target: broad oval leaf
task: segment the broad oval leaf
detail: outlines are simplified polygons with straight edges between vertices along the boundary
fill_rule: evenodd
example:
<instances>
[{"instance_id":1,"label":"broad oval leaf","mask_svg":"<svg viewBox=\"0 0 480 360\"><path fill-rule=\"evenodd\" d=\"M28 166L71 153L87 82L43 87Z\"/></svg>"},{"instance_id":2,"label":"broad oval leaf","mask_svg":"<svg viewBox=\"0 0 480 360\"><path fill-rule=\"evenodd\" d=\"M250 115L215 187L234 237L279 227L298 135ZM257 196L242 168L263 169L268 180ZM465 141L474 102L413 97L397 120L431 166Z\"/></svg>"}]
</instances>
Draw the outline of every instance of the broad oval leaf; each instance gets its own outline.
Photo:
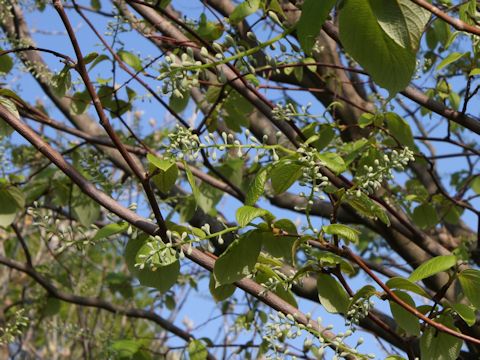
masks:
<instances>
[{"instance_id":1,"label":"broad oval leaf","mask_svg":"<svg viewBox=\"0 0 480 360\"><path fill-rule=\"evenodd\" d=\"M346 170L346 165L342 157L335 153L324 153L316 155L318 156L316 157L323 162L328 168L336 174L340 174Z\"/></svg>"},{"instance_id":2,"label":"broad oval leaf","mask_svg":"<svg viewBox=\"0 0 480 360\"><path fill-rule=\"evenodd\" d=\"M199 204L201 194L200 193L199 189L196 184L194 175L193 174L190 169L188 164L184 161L183 162L183 163L186 175L187 175L187 179L191 187L193 196L194 196L195 200L195 205Z\"/></svg>"},{"instance_id":3,"label":"broad oval leaf","mask_svg":"<svg viewBox=\"0 0 480 360\"><path fill-rule=\"evenodd\" d=\"M397 0L368 0L371 5L373 13L374 13L378 23L384 32L394 41L403 48L411 48L411 43L407 24L403 13Z\"/></svg>"},{"instance_id":4,"label":"broad oval leaf","mask_svg":"<svg viewBox=\"0 0 480 360\"><path fill-rule=\"evenodd\" d=\"M115 223L109 224L105 226L98 230L94 237L93 236L92 241L97 241L125 231L129 227L128 223L124 222L119 222L121 223Z\"/></svg>"},{"instance_id":5,"label":"broad oval leaf","mask_svg":"<svg viewBox=\"0 0 480 360\"><path fill-rule=\"evenodd\" d=\"M131 52L123 50L121 50L117 53L121 60L130 66L136 71L142 71L143 67L140 58L136 55Z\"/></svg>"},{"instance_id":6,"label":"broad oval leaf","mask_svg":"<svg viewBox=\"0 0 480 360\"><path fill-rule=\"evenodd\" d=\"M464 294L476 309L480 309L480 270L468 269L461 272L458 277L460 283Z\"/></svg>"},{"instance_id":7,"label":"broad oval leaf","mask_svg":"<svg viewBox=\"0 0 480 360\"><path fill-rule=\"evenodd\" d=\"M180 270L180 263L178 260L167 266L158 267L156 271L152 271L148 266L142 269L135 267L137 254L138 252L149 238L147 235L141 235L136 238L133 238L129 240L125 249L125 260L128 268L131 274L138 278L141 285L155 288L163 293L167 291L176 283Z\"/></svg>"},{"instance_id":8,"label":"broad oval leaf","mask_svg":"<svg viewBox=\"0 0 480 360\"><path fill-rule=\"evenodd\" d=\"M421 287L415 283L407 279L399 277L393 277L386 282L386 285L391 289L399 289L403 290L410 291L424 297L429 299L430 297L426 291Z\"/></svg>"},{"instance_id":9,"label":"broad oval leaf","mask_svg":"<svg viewBox=\"0 0 480 360\"><path fill-rule=\"evenodd\" d=\"M209 289L212 296L215 301L215 302L219 302L223 301L232 296L236 289L236 286L231 284L219 285L217 285L213 274L211 274L209 284Z\"/></svg>"},{"instance_id":10,"label":"broad oval leaf","mask_svg":"<svg viewBox=\"0 0 480 360\"><path fill-rule=\"evenodd\" d=\"M355 293L353 297L350 299L349 306L349 310L358 300L363 299L368 299L377 294L377 292L374 286L370 285L365 285Z\"/></svg>"},{"instance_id":11,"label":"broad oval leaf","mask_svg":"<svg viewBox=\"0 0 480 360\"><path fill-rule=\"evenodd\" d=\"M422 360L456 360L460 352L463 342L462 340L440 331L430 326L428 326L420 339L420 351ZM443 316L437 321L452 329L458 331L458 329L453 326L453 322L451 318Z\"/></svg>"},{"instance_id":12,"label":"broad oval leaf","mask_svg":"<svg viewBox=\"0 0 480 360\"><path fill-rule=\"evenodd\" d=\"M0 73L8 73L12 69L14 64L12 58L8 55L5 54L0 56ZM1 51L4 49L0 48L0 52Z\"/></svg>"},{"instance_id":13,"label":"broad oval leaf","mask_svg":"<svg viewBox=\"0 0 480 360\"><path fill-rule=\"evenodd\" d=\"M61 97L65 96L66 92L70 89L71 85L71 79L70 68L66 65L61 72L53 76L50 83L53 92L55 96Z\"/></svg>"},{"instance_id":14,"label":"broad oval leaf","mask_svg":"<svg viewBox=\"0 0 480 360\"><path fill-rule=\"evenodd\" d=\"M410 0L398 0L401 10L404 16L409 34L410 40L410 44L412 49L417 50L419 46L421 37L429 20L432 14L427 10L416 4Z\"/></svg>"},{"instance_id":15,"label":"broad oval leaf","mask_svg":"<svg viewBox=\"0 0 480 360\"><path fill-rule=\"evenodd\" d=\"M413 273L409 276L409 280L415 282L434 275L441 272L445 271L456 265L457 259L456 255L444 255L435 257L422 264L412 272Z\"/></svg>"},{"instance_id":16,"label":"broad oval leaf","mask_svg":"<svg viewBox=\"0 0 480 360\"><path fill-rule=\"evenodd\" d=\"M10 225L13 221L18 211L22 210L25 205L25 198L22 192L17 188L13 186L6 186L0 189L0 227L6 227Z\"/></svg>"},{"instance_id":17,"label":"broad oval leaf","mask_svg":"<svg viewBox=\"0 0 480 360\"><path fill-rule=\"evenodd\" d=\"M257 265L258 272L256 272L255 281L260 284L268 283L269 278L277 279L277 280L281 281L281 278L273 271L271 267L263 265ZM279 282L271 291L294 307L298 307L296 299L291 290L286 290L284 286Z\"/></svg>"},{"instance_id":18,"label":"broad oval leaf","mask_svg":"<svg viewBox=\"0 0 480 360\"><path fill-rule=\"evenodd\" d=\"M428 203L424 203L416 207L413 212L412 218L416 225L422 228L431 228L438 224L438 217L435 209L432 205Z\"/></svg>"},{"instance_id":19,"label":"broad oval leaf","mask_svg":"<svg viewBox=\"0 0 480 360\"><path fill-rule=\"evenodd\" d=\"M323 231L328 234L335 235L336 235L347 241L347 242L358 243L359 239L358 234L359 236L359 231L351 228L351 227L341 224L331 224L322 227Z\"/></svg>"},{"instance_id":20,"label":"broad oval leaf","mask_svg":"<svg viewBox=\"0 0 480 360\"><path fill-rule=\"evenodd\" d=\"M412 49L403 48L399 45L387 35L378 23L374 13L370 2L363 0L346 0L340 10L339 19L339 33L341 41L346 50L362 67L366 69L376 83L388 90L391 96L406 87L412 78L416 64L416 58L415 53Z\"/></svg>"},{"instance_id":21,"label":"broad oval leaf","mask_svg":"<svg viewBox=\"0 0 480 360\"><path fill-rule=\"evenodd\" d=\"M204 343L199 340L195 339L190 341L187 348L190 360L203 360L207 359L208 355L208 352L206 347Z\"/></svg>"},{"instance_id":22,"label":"broad oval leaf","mask_svg":"<svg viewBox=\"0 0 480 360\"><path fill-rule=\"evenodd\" d=\"M465 304L459 303L453 303L452 306L453 310L463 319L468 326L473 326L476 322L476 320L475 309L471 306Z\"/></svg>"},{"instance_id":23,"label":"broad oval leaf","mask_svg":"<svg viewBox=\"0 0 480 360\"><path fill-rule=\"evenodd\" d=\"M269 211L251 206L247 205L246 205L239 208L236 213L236 219L239 226L244 227L248 225L253 219L264 216L269 214Z\"/></svg>"},{"instance_id":24,"label":"broad oval leaf","mask_svg":"<svg viewBox=\"0 0 480 360\"><path fill-rule=\"evenodd\" d=\"M275 164L269 175L271 179L272 186L275 194L279 194L284 192L290 188L302 175L302 166L294 162L290 159L286 159L279 162L280 163Z\"/></svg>"},{"instance_id":25,"label":"broad oval leaf","mask_svg":"<svg viewBox=\"0 0 480 360\"><path fill-rule=\"evenodd\" d=\"M328 312L335 313L346 314L349 304L350 299L347 293L338 281L331 276L326 274L319 274L317 280L317 289L320 302Z\"/></svg>"},{"instance_id":26,"label":"broad oval leaf","mask_svg":"<svg viewBox=\"0 0 480 360\"><path fill-rule=\"evenodd\" d=\"M420 325L418 317L408 311L393 301L389 301L391 311L394 319L400 328L402 328L408 335L413 336L418 336L420 333ZM392 292L402 300L415 309L415 303L408 293L404 293L406 292L396 290Z\"/></svg>"},{"instance_id":27,"label":"broad oval leaf","mask_svg":"<svg viewBox=\"0 0 480 360\"><path fill-rule=\"evenodd\" d=\"M231 284L242 279L254 270L261 248L261 240L257 235L257 231L250 231L240 237L231 243L225 252L216 260L213 271L216 279L217 285Z\"/></svg>"},{"instance_id":28,"label":"broad oval leaf","mask_svg":"<svg viewBox=\"0 0 480 360\"><path fill-rule=\"evenodd\" d=\"M164 193L168 193L177 180L178 174L178 168L175 162L171 160L167 159L161 159L151 154L147 154L147 158L150 163L158 170L155 171L156 175L151 178L160 191Z\"/></svg>"},{"instance_id":29,"label":"broad oval leaf","mask_svg":"<svg viewBox=\"0 0 480 360\"><path fill-rule=\"evenodd\" d=\"M400 142L400 144L408 146L412 151L414 148L414 140L412 132L409 124L401 117L397 113L389 112L385 114L385 121L388 128L391 134L394 138Z\"/></svg>"},{"instance_id":30,"label":"broad oval leaf","mask_svg":"<svg viewBox=\"0 0 480 360\"><path fill-rule=\"evenodd\" d=\"M236 7L229 17L230 21L232 24L236 24L240 22L245 18L250 15L256 12L259 8L260 4L260 0L245 0L240 4Z\"/></svg>"},{"instance_id":31,"label":"broad oval leaf","mask_svg":"<svg viewBox=\"0 0 480 360\"><path fill-rule=\"evenodd\" d=\"M303 3L301 16L296 26L298 39L302 48L306 54L310 54L313 46L323 24L336 2L336 0L305 0Z\"/></svg>"},{"instance_id":32,"label":"broad oval leaf","mask_svg":"<svg viewBox=\"0 0 480 360\"><path fill-rule=\"evenodd\" d=\"M458 60L464 56L468 54L468 52L465 53L453 52L449 54L439 63L439 64L436 69L436 70L440 70L450 64L457 61Z\"/></svg>"},{"instance_id":33,"label":"broad oval leaf","mask_svg":"<svg viewBox=\"0 0 480 360\"><path fill-rule=\"evenodd\" d=\"M1 96L0 97L0 105L4 106L10 113L14 115L16 119L20 119L20 116L17 109L15 104L9 99L7 97ZM7 136L13 133L14 129L7 123L2 119L0 119L0 138L3 136Z\"/></svg>"},{"instance_id":34,"label":"broad oval leaf","mask_svg":"<svg viewBox=\"0 0 480 360\"><path fill-rule=\"evenodd\" d=\"M263 195L266 181L267 181L267 173L266 169L260 169L257 173L254 179L251 183L249 187L246 195L245 204L248 205L254 205L260 197Z\"/></svg>"}]
</instances>

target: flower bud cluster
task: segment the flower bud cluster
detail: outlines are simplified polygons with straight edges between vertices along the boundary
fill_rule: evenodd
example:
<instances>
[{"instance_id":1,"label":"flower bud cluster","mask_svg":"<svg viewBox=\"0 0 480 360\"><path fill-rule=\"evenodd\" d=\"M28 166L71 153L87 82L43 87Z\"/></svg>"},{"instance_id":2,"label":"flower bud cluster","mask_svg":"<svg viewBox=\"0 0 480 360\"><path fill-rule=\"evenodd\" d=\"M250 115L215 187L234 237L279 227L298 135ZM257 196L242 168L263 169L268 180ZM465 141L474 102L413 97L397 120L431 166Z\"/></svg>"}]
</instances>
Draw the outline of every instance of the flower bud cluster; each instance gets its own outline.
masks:
<instances>
[{"instance_id":1,"label":"flower bud cluster","mask_svg":"<svg viewBox=\"0 0 480 360\"><path fill-rule=\"evenodd\" d=\"M272 115L275 120L282 121L289 121L293 120L297 113L295 108L293 104L291 103L281 104L283 103L278 103L272 110Z\"/></svg>"},{"instance_id":2,"label":"flower bud cluster","mask_svg":"<svg viewBox=\"0 0 480 360\"><path fill-rule=\"evenodd\" d=\"M357 196L361 196L361 191L371 194L379 188L381 187L381 183L386 180L393 179L393 169L402 170L410 161L414 161L414 154L407 146L400 151L394 150L389 154L384 154L382 159L374 159L374 164L370 166L364 165L364 171L362 175L356 177L355 182L357 185Z\"/></svg>"},{"instance_id":3,"label":"flower bud cluster","mask_svg":"<svg viewBox=\"0 0 480 360\"><path fill-rule=\"evenodd\" d=\"M202 65L202 62L194 60L192 48L187 48L187 52L182 54L178 60L172 56L168 55L165 57L165 61L162 65L160 71L159 80L164 80L168 78L168 81L163 82L162 90L163 94L172 94L178 98L183 98L183 94L189 91L193 88L199 86L199 78L201 71L198 67Z\"/></svg>"},{"instance_id":4,"label":"flower bud cluster","mask_svg":"<svg viewBox=\"0 0 480 360\"><path fill-rule=\"evenodd\" d=\"M170 142L170 144L167 151L179 159L182 159L189 156L191 160L195 159L198 157L200 150L200 141L199 137L195 134L193 134L192 129L183 127L177 124L174 131L168 135Z\"/></svg>"},{"instance_id":5,"label":"flower bud cluster","mask_svg":"<svg viewBox=\"0 0 480 360\"><path fill-rule=\"evenodd\" d=\"M314 148L303 145L296 150L300 155L298 160L302 164L303 170L299 183L300 186L305 186L310 188L310 194L305 194L303 191L299 194L301 197L308 198L307 203L308 208L312 206L315 200L324 200L324 196L321 194L325 187L330 184L328 178L320 173L320 168L325 165L318 157L318 151Z\"/></svg>"},{"instance_id":6,"label":"flower bud cluster","mask_svg":"<svg viewBox=\"0 0 480 360\"><path fill-rule=\"evenodd\" d=\"M295 319L292 315L285 315L279 312L275 315L269 315L270 322L265 325L265 331L262 339L267 343L271 352L267 354L266 359L283 359L289 354L289 350L285 343L288 340L294 340L302 335L302 331Z\"/></svg>"},{"instance_id":7,"label":"flower bud cluster","mask_svg":"<svg viewBox=\"0 0 480 360\"><path fill-rule=\"evenodd\" d=\"M360 298L351 306L347 313L346 320L346 326L354 326L358 325L361 320L368 316L369 311L374 308L374 301L369 298Z\"/></svg>"}]
</instances>

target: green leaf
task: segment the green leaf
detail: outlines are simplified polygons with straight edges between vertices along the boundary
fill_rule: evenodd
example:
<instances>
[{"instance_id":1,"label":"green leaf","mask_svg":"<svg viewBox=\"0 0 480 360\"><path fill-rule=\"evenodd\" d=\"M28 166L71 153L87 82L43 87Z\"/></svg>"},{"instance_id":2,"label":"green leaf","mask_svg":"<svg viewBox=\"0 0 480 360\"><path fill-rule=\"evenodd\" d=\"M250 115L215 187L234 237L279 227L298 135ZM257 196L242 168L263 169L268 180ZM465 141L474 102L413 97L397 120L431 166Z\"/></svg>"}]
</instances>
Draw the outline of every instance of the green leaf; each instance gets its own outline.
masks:
<instances>
[{"instance_id":1,"label":"green leaf","mask_svg":"<svg viewBox=\"0 0 480 360\"><path fill-rule=\"evenodd\" d=\"M468 326L473 326L476 322L476 320L475 309L468 305L460 303L454 303L453 302L452 307L457 314L463 319Z\"/></svg>"},{"instance_id":2,"label":"green leaf","mask_svg":"<svg viewBox=\"0 0 480 360\"><path fill-rule=\"evenodd\" d=\"M242 279L254 270L261 248L261 240L257 235L257 231L250 231L240 237L231 243L227 249L216 261L214 267L214 273L217 284L221 285L230 284Z\"/></svg>"},{"instance_id":3,"label":"green leaf","mask_svg":"<svg viewBox=\"0 0 480 360\"><path fill-rule=\"evenodd\" d=\"M85 90L81 92L77 92L73 94L70 109L73 114L78 115L85 113L88 108L90 104L91 99L90 95L87 90Z\"/></svg>"},{"instance_id":4,"label":"green leaf","mask_svg":"<svg viewBox=\"0 0 480 360\"><path fill-rule=\"evenodd\" d=\"M460 352L463 342L462 340L440 331L430 326L428 326L420 339L420 351L422 360L456 360ZM444 316L439 320L435 320L452 329L458 331L458 329L454 326L451 318Z\"/></svg>"},{"instance_id":5,"label":"green leaf","mask_svg":"<svg viewBox=\"0 0 480 360\"><path fill-rule=\"evenodd\" d=\"M442 60L439 64L436 69L437 71L440 70L450 64L457 61L457 60L470 53L466 52L464 53L452 52Z\"/></svg>"},{"instance_id":6,"label":"green leaf","mask_svg":"<svg viewBox=\"0 0 480 360\"><path fill-rule=\"evenodd\" d=\"M102 54L97 57L96 57L90 66L88 70L91 71L94 67L100 63L105 60L109 60L109 57L107 55L103 54Z\"/></svg>"},{"instance_id":7,"label":"green leaf","mask_svg":"<svg viewBox=\"0 0 480 360\"><path fill-rule=\"evenodd\" d=\"M354 195L347 195L347 199L346 203L351 206L361 215L368 218L376 220L377 218L379 219L388 226L390 226L390 220L384 208L371 199L365 194L362 192L360 196Z\"/></svg>"},{"instance_id":8,"label":"green leaf","mask_svg":"<svg viewBox=\"0 0 480 360\"><path fill-rule=\"evenodd\" d=\"M398 0L393 1L389 0L385 1L381 0L368 0L379 25L388 36L399 45L404 48L411 48L411 43L409 33L405 17L402 12Z\"/></svg>"},{"instance_id":9,"label":"green leaf","mask_svg":"<svg viewBox=\"0 0 480 360\"><path fill-rule=\"evenodd\" d=\"M385 118L386 124L390 132L394 138L400 142L400 144L407 146L412 150L415 148L413 135L409 124L401 117L395 113L391 112L385 113Z\"/></svg>"},{"instance_id":10,"label":"green leaf","mask_svg":"<svg viewBox=\"0 0 480 360\"><path fill-rule=\"evenodd\" d=\"M106 277L105 280L112 294L119 293L126 299L129 299L133 297L133 289L130 283L131 279L127 274L121 273L109 272Z\"/></svg>"},{"instance_id":11,"label":"green leaf","mask_svg":"<svg viewBox=\"0 0 480 360\"><path fill-rule=\"evenodd\" d=\"M480 176L478 176L474 178L470 185L471 189L477 194L480 194Z\"/></svg>"},{"instance_id":12,"label":"green leaf","mask_svg":"<svg viewBox=\"0 0 480 360\"><path fill-rule=\"evenodd\" d=\"M391 311L394 319L398 326L404 330L408 335L413 336L418 336L420 333L420 325L418 317L408 311L393 301L389 301ZM402 300L415 309L415 303L411 297L405 292L396 290L392 292Z\"/></svg>"},{"instance_id":13,"label":"green leaf","mask_svg":"<svg viewBox=\"0 0 480 360\"><path fill-rule=\"evenodd\" d=\"M171 95L169 102L169 105L175 112L180 113L185 110L189 102L190 98L189 94L189 92L182 93L182 96L177 96L175 93Z\"/></svg>"},{"instance_id":14,"label":"green leaf","mask_svg":"<svg viewBox=\"0 0 480 360\"><path fill-rule=\"evenodd\" d=\"M206 346L199 340L191 340L188 345L187 349L189 356L190 360L203 360L207 359L208 353Z\"/></svg>"},{"instance_id":15,"label":"green leaf","mask_svg":"<svg viewBox=\"0 0 480 360\"><path fill-rule=\"evenodd\" d=\"M429 20L432 14L427 10L409 0L398 0L400 7L406 22L409 35L411 48L416 51L419 46L421 37Z\"/></svg>"},{"instance_id":16,"label":"green leaf","mask_svg":"<svg viewBox=\"0 0 480 360\"><path fill-rule=\"evenodd\" d=\"M0 97L0 105L4 106L10 113L14 115L16 119L20 119L20 116L17 109L15 104L9 99L5 97L1 96ZM2 119L0 119L0 138L4 136L8 136L12 134L14 130L11 126Z\"/></svg>"},{"instance_id":17,"label":"green leaf","mask_svg":"<svg viewBox=\"0 0 480 360\"><path fill-rule=\"evenodd\" d=\"M44 307L42 310L42 315L45 316L53 316L59 313L59 312L61 308L61 302L59 299L52 296L48 296Z\"/></svg>"},{"instance_id":18,"label":"green leaf","mask_svg":"<svg viewBox=\"0 0 480 360\"><path fill-rule=\"evenodd\" d=\"M22 192L17 188L13 186L6 186L4 187L0 187L0 227L6 227L10 225L13 221L18 211L22 210L25 206L25 198Z\"/></svg>"},{"instance_id":19,"label":"green leaf","mask_svg":"<svg viewBox=\"0 0 480 360\"><path fill-rule=\"evenodd\" d=\"M72 206L72 211L74 218L80 222L83 226L87 227L97 220L100 215L100 206L92 199L83 193L79 188L75 186L72 192L72 199L73 197Z\"/></svg>"},{"instance_id":20,"label":"green leaf","mask_svg":"<svg viewBox=\"0 0 480 360\"><path fill-rule=\"evenodd\" d=\"M66 65L60 73L53 76L50 83L52 91L56 97L61 97L65 96L66 92L71 88L71 79L70 68Z\"/></svg>"},{"instance_id":21,"label":"green leaf","mask_svg":"<svg viewBox=\"0 0 480 360\"><path fill-rule=\"evenodd\" d=\"M9 55L5 54L0 56L0 73L9 73L11 69L12 69L14 64L12 59ZM0 48L0 52L1 51L4 49Z\"/></svg>"},{"instance_id":22,"label":"green leaf","mask_svg":"<svg viewBox=\"0 0 480 360\"><path fill-rule=\"evenodd\" d=\"M168 247L160 240L155 239L151 237L138 249L135 259L136 263L143 263L145 258L149 257L149 264L150 264L156 267L162 267L171 265L177 261L176 251L172 247ZM152 251L154 253L152 256Z\"/></svg>"},{"instance_id":23,"label":"green leaf","mask_svg":"<svg viewBox=\"0 0 480 360\"><path fill-rule=\"evenodd\" d=\"M463 271L459 274L458 279L465 295L470 302L477 310L480 309L480 270L468 269Z\"/></svg>"},{"instance_id":24,"label":"green leaf","mask_svg":"<svg viewBox=\"0 0 480 360\"><path fill-rule=\"evenodd\" d=\"M319 297L320 303L324 306L325 310L331 313L335 313L346 314L349 304L349 297L347 293L343 287L338 283L338 281L331 276L326 274L319 274L317 280L317 289Z\"/></svg>"},{"instance_id":25,"label":"green leaf","mask_svg":"<svg viewBox=\"0 0 480 360\"><path fill-rule=\"evenodd\" d=\"M174 160L167 159L161 159L156 156L151 154L147 154L147 160L156 168L155 175L151 178L155 184L162 193L168 193L177 180L178 174L178 168Z\"/></svg>"},{"instance_id":26,"label":"green leaf","mask_svg":"<svg viewBox=\"0 0 480 360\"><path fill-rule=\"evenodd\" d=\"M336 174L340 174L346 170L346 165L342 157L335 153L330 153L326 152L328 153L317 154L317 158L323 162L328 168Z\"/></svg>"},{"instance_id":27,"label":"green leaf","mask_svg":"<svg viewBox=\"0 0 480 360\"><path fill-rule=\"evenodd\" d=\"M245 18L250 15L256 12L259 8L260 4L260 0L246 0L239 5L238 5L230 15L229 17L230 21L230 23L234 25L240 22Z\"/></svg>"},{"instance_id":28,"label":"green leaf","mask_svg":"<svg viewBox=\"0 0 480 360\"><path fill-rule=\"evenodd\" d=\"M445 271L456 265L457 259L456 255L445 255L435 257L422 264L412 272L408 279L411 281L416 282L434 275L441 272Z\"/></svg>"},{"instance_id":29,"label":"green leaf","mask_svg":"<svg viewBox=\"0 0 480 360\"><path fill-rule=\"evenodd\" d=\"M99 54L95 52L91 52L83 58L85 65L89 64L90 63L96 59L99 55Z\"/></svg>"},{"instance_id":30,"label":"green leaf","mask_svg":"<svg viewBox=\"0 0 480 360\"><path fill-rule=\"evenodd\" d=\"M245 200L245 205L254 205L257 201L264 193L265 184L267 180L267 172L265 168L258 171L254 179L251 183L248 189Z\"/></svg>"},{"instance_id":31,"label":"green leaf","mask_svg":"<svg viewBox=\"0 0 480 360\"><path fill-rule=\"evenodd\" d=\"M323 124L321 126L320 124L320 129L318 132L318 136L319 136L318 140L313 143L313 146L319 151L325 148L335 137L335 132L332 126Z\"/></svg>"},{"instance_id":32,"label":"green leaf","mask_svg":"<svg viewBox=\"0 0 480 360\"><path fill-rule=\"evenodd\" d=\"M474 68L474 69L470 71L469 76L470 77L480 75L480 68Z\"/></svg>"},{"instance_id":33,"label":"green leaf","mask_svg":"<svg viewBox=\"0 0 480 360\"><path fill-rule=\"evenodd\" d=\"M358 234L359 236L359 231L351 228L351 227L341 224L332 224L324 226L322 228L325 233L333 235L337 235L347 241L347 242L358 243L359 239Z\"/></svg>"},{"instance_id":34,"label":"green leaf","mask_svg":"<svg viewBox=\"0 0 480 360\"><path fill-rule=\"evenodd\" d=\"M136 55L128 51L123 50L119 50L117 54L123 62L124 62L130 66L136 71L138 72L143 70L142 64L140 58Z\"/></svg>"},{"instance_id":35,"label":"green leaf","mask_svg":"<svg viewBox=\"0 0 480 360\"><path fill-rule=\"evenodd\" d=\"M290 159L282 160L275 164L269 175L272 185L275 194L279 194L284 192L290 188L302 175L302 166L294 162Z\"/></svg>"},{"instance_id":36,"label":"green leaf","mask_svg":"<svg viewBox=\"0 0 480 360\"><path fill-rule=\"evenodd\" d=\"M414 51L400 46L386 34L377 21L370 2L363 0L348 0L344 2L339 14L339 29L341 41L346 50L362 67L366 69L376 83L388 90L391 96L406 87L410 81L415 69L416 63L416 57Z\"/></svg>"},{"instance_id":37,"label":"green leaf","mask_svg":"<svg viewBox=\"0 0 480 360\"><path fill-rule=\"evenodd\" d=\"M397 0L391 1L373 0L369 0L378 22L383 31L393 40L399 45L404 48L416 50L419 45L420 39L425 27L430 17L430 12L408 0Z\"/></svg>"},{"instance_id":38,"label":"green leaf","mask_svg":"<svg viewBox=\"0 0 480 360\"><path fill-rule=\"evenodd\" d=\"M243 96L235 90L231 90L228 96L224 102L222 108L223 118L228 127L232 130L236 132L240 132L242 130L242 126L248 126L249 123L248 116L253 110L253 105Z\"/></svg>"},{"instance_id":39,"label":"green leaf","mask_svg":"<svg viewBox=\"0 0 480 360\"><path fill-rule=\"evenodd\" d=\"M90 1L91 7L95 10L99 10L101 9L101 5L100 0L92 0Z\"/></svg>"},{"instance_id":40,"label":"green leaf","mask_svg":"<svg viewBox=\"0 0 480 360\"><path fill-rule=\"evenodd\" d=\"M292 249L295 239L294 237L282 235L276 235L270 231L263 231L259 233L259 237L266 252L275 257L284 259L284 261L291 263L292 259ZM285 219L279 220L284 222L290 220ZM276 222L274 225L275 228L279 228L277 224Z\"/></svg>"},{"instance_id":41,"label":"green leaf","mask_svg":"<svg viewBox=\"0 0 480 360\"><path fill-rule=\"evenodd\" d=\"M374 286L370 285L366 285L364 286L358 290L350 300L348 309L351 309L352 307L358 300L363 299L369 299L373 296L377 294L377 292Z\"/></svg>"},{"instance_id":42,"label":"green leaf","mask_svg":"<svg viewBox=\"0 0 480 360\"><path fill-rule=\"evenodd\" d=\"M313 46L322 26L336 2L336 0L305 0L302 7L302 12L299 20L296 25L297 35L301 46L306 54L310 54Z\"/></svg>"},{"instance_id":43,"label":"green leaf","mask_svg":"<svg viewBox=\"0 0 480 360\"><path fill-rule=\"evenodd\" d=\"M213 274L211 274L209 284L209 289L212 296L215 301L215 302L219 302L223 301L232 296L236 289L236 286L231 284L220 285L216 286L216 282Z\"/></svg>"},{"instance_id":44,"label":"green leaf","mask_svg":"<svg viewBox=\"0 0 480 360\"><path fill-rule=\"evenodd\" d=\"M351 263L347 261L341 257L337 255L327 251L317 251L312 254L318 259L319 266L324 267L336 267L336 265L340 265L342 271L348 274L355 274L355 270Z\"/></svg>"},{"instance_id":45,"label":"green leaf","mask_svg":"<svg viewBox=\"0 0 480 360\"><path fill-rule=\"evenodd\" d=\"M274 222L271 229L269 226L269 231L262 231L258 233L261 239L264 250L271 255L278 258L282 258L285 262L292 263L292 249L295 241L295 237L291 236L282 235L282 233L295 234L297 233L297 229L294 223L287 219L281 219Z\"/></svg>"},{"instance_id":46,"label":"green leaf","mask_svg":"<svg viewBox=\"0 0 480 360\"><path fill-rule=\"evenodd\" d=\"M133 340L126 339L122 340L114 341L110 348L115 352L119 354L116 355L122 358L130 358L134 356L140 349L142 347L142 343L136 340Z\"/></svg>"},{"instance_id":47,"label":"green leaf","mask_svg":"<svg viewBox=\"0 0 480 360\"><path fill-rule=\"evenodd\" d=\"M430 297L426 291L421 287L415 283L407 279L399 277L393 277L386 282L386 285L391 289L400 289L410 291L426 298L429 299Z\"/></svg>"},{"instance_id":48,"label":"green leaf","mask_svg":"<svg viewBox=\"0 0 480 360\"><path fill-rule=\"evenodd\" d=\"M111 236L125 231L129 227L128 223L124 222L119 222L121 223L115 223L109 224L105 226L98 230L94 237L93 236L92 241L97 241Z\"/></svg>"},{"instance_id":49,"label":"green leaf","mask_svg":"<svg viewBox=\"0 0 480 360\"><path fill-rule=\"evenodd\" d=\"M236 212L236 219L239 226L244 227L248 225L253 219L264 216L269 214L269 211L265 210L266 209L256 208L252 206L247 205L240 207Z\"/></svg>"},{"instance_id":50,"label":"green leaf","mask_svg":"<svg viewBox=\"0 0 480 360\"><path fill-rule=\"evenodd\" d=\"M183 161L185 172L187 176L187 179L191 187L193 196L194 196L197 205L200 200L200 192L196 184L195 179L188 165L185 161Z\"/></svg>"},{"instance_id":51,"label":"green leaf","mask_svg":"<svg viewBox=\"0 0 480 360\"><path fill-rule=\"evenodd\" d=\"M221 37L224 31L224 26L220 23L208 21L206 16L203 12L200 16L200 21L196 30L197 35L203 39L207 41L212 41L216 40Z\"/></svg>"},{"instance_id":52,"label":"green leaf","mask_svg":"<svg viewBox=\"0 0 480 360\"><path fill-rule=\"evenodd\" d=\"M143 270L135 267L138 250L139 251L149 238L149 237L145 235L140 236L129 240L125 249L125 258L127 266L131 274L138 278L141 285L155 288L163 293L167 291L176 283L180 270L180 262L176 261L170 265L158 267L156 271L152 271L147 265Z\"/></svg>"},{"instance_id":53,"label":"green leaf","mask_svg":"<svg viewBox=\"0 0 480 360\"><path fill-rule=\"evenodd\" d=\"M364 128L372 124L375 118L375 115L370 113L365 113L361 115L358 120L358 124L360 128Z\"/></svg>"},{"instance_id":54,"label":"green leaf","mask_svg":"<svg viewBox=\"0 0 480 360\"><path fill-rule=\"evenodd\" d=\"M435 208L430 203L425 203L416 207L413 212L412 217L415 224L422 228L431 228L437 225L439 221Z\"/></svg>"},{"instance_id":55,"label":"green leaf","mask_svg":"<svg viewBox=\"0 0 480 360\"><path fill-rule=\"evenodd\" d=\"M260 284L264 284L268 282L272 278L277 280L281 282L282 280L270 266L262 265L264 264L258 265L257 263L257 270L255 278L255 281ZM286 290L282 283L279 282L271 291L294 307L298 307L295 297L290 290Z\"/></svg>"}]
</instances>

